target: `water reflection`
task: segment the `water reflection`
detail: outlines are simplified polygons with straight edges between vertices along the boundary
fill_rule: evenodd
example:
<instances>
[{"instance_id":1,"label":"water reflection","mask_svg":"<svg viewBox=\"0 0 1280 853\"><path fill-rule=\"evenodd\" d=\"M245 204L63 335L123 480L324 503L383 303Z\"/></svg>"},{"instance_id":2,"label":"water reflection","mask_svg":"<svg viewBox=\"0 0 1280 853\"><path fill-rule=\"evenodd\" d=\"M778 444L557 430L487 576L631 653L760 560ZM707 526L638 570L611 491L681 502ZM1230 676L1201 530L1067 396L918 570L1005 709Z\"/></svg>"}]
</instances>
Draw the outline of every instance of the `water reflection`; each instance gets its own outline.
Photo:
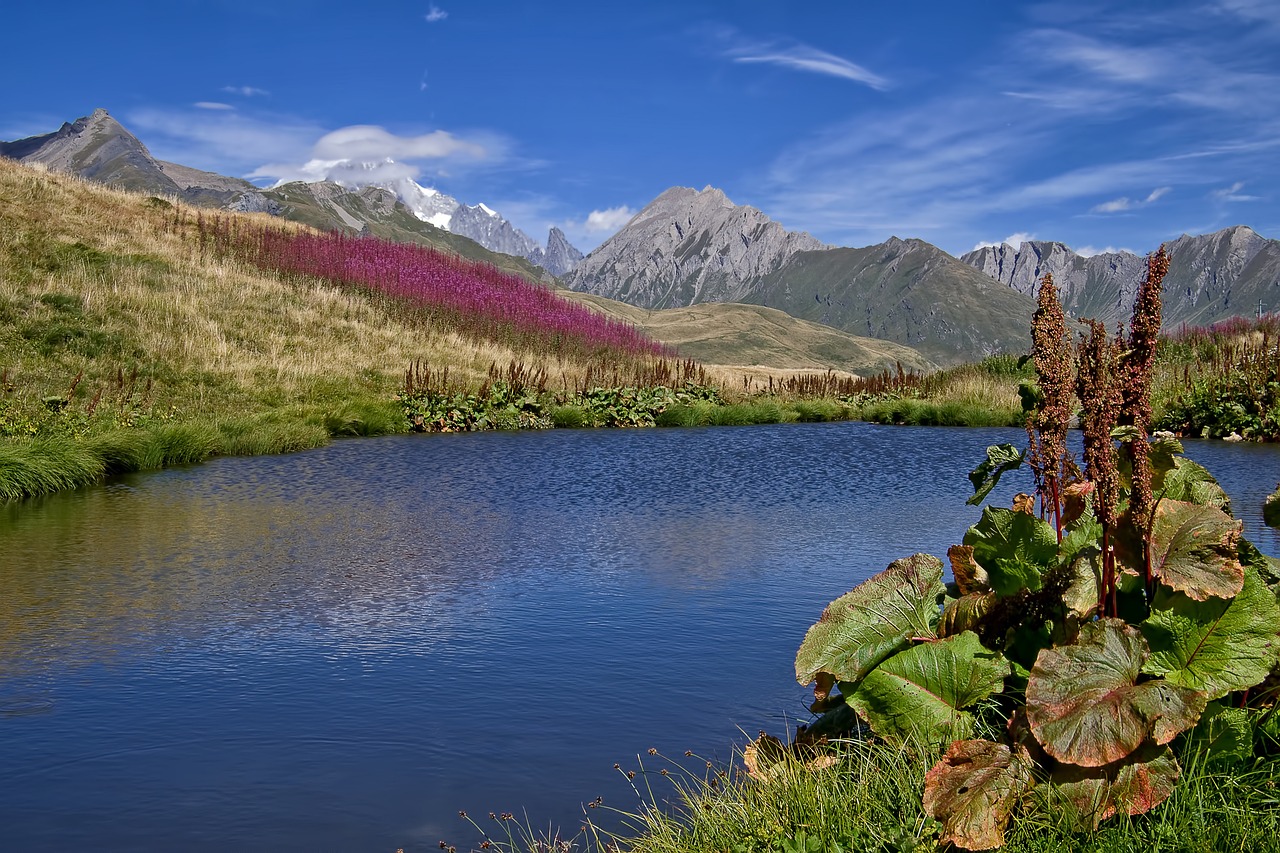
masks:
<instances>
[{"instance_id":1,"label":"water reflection","mask_svg":"<svg viewBox=\"0 0 1280 853\"><path fill-rule=\"evenodd\" d=\"M456 809L516 811L572 825L597 793L626 808L628 791L609 768L650 746L715 754L739 734L804 715L805 692L791 681L792 656L804 631L828 601L897 558L920 550L940 554L977 518L964 474L990 442L1023 442L1019 432L893 428L836 424L685 431L559 431L543 434L404 437L350 442L287 457L236 459L141 476L0 511L0 824L18 849L433 849L438 837L461 838ZM1268 554L1280 553L1275 531L1261 527L1260 508L1280 469L1276 447L1196 444L1189 451L1219 476L1246 520L1246 533ZM996 501L1027 485L1013 480Z\"/></svg>"}]
</instances>

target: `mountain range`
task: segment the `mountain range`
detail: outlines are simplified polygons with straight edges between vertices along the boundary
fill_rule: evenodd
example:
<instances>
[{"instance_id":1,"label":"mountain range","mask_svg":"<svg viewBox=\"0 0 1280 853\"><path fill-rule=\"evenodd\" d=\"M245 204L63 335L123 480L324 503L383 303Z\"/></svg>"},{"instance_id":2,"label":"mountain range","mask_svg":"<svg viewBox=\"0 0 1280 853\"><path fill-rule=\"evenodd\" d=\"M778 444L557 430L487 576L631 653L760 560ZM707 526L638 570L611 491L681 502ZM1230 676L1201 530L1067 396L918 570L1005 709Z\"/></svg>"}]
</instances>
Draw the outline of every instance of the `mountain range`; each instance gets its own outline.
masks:
<instances>
[{"instance_id":1,"label":"mountain range","mask_svg":"<svg viewBox=\"0 0 1280 853\"><path fill-rule=\"evenodd\" d=\"M272 188L260 188L247 181L160 160L154 157L142 142L101 108L48 134L0 144L0 155L26 163L41 163L50 168L123 189L176 197L193 204L283 215L321 227L372 233L392 239L437 244L458 252L459 243L443 235L463 236L492 252L522 258L556 276L569 272L582 256L558 228L551 228L546 249L484 204L467 205L432 188L426 188L407 178L388 184L349 184L326 181L286 183Z\"/></svg>"},{"instance_id":2,"label":"mountain range","mask_svg":"<svg viewBox=\"0 0 1280 853\"><path fill-rule=\"evenodd\" d=\"M0 155L126 189L178 197L194 204L268 213L319 227L431 245L535 279L652 312L723 303L763 306L864 339L873 338L918 350L924 359L903 359L912 363L953 364L1004 351L1025 352L1036 281L1053 272L1069 314L1115 323L1126 320L1146 261L1127 251L1081 256L1060 242L1035 241L979 248L958 259L920 239L894 237L873 247L829 247L807 233L789 231L756 208L734 204L719 189L672 187L650 202L621 229L584 258L559 229L551 228L545 249L484 204L470 205L408 179L387 183L292 182L266 189L242 180L155 159L143 144L102 109L48 134L0 144ZM1168 244L1172 264L1165 285L1165 327L1207 323L1278 306L1280 294L1280 242L1264 238L1243 225L1206 235L1181 237ZM733 315L771 324L773 315L748 312ZM777 339L777 332L756 332L761 341ZM715 351L704 339L689 345Z\"/></svg>"},{"instance_id":3,"label":"mountain range","mask_svg":"<svg viewBox=\"0 0 1280 853\"><path fill-rule=\"evenodd\" d=\"M1029 344L1029 321L1035 307L1031 298L990 278L924 241L893 239L876 246L859 249L829 247L805 233L789 232L755 208L735 205L720 191L709 187L700 191L676 187L661 194L587 257L564 280L571 288L650 308L730 301L767 306L857 335L882 339L912 347L940 365L972 360L1000 351L1024 351Z\"/></svg>"},{"instance_id":4,"label":"mountain range","mask_svg":"<svg viewBox=\"0 0 1280 853\"><path fill-rule=\"evenodd\" d=\"M1171 266L1164 282L1163 315L1166 330L1185 325L1206 325L1231 316L1280 308L1280 242L1262 237L1246 226L1239 225L1201 236L1184 235L1166 244ZM1113 324L1130 318L1137 283L1145 271L1146 259L1130 252L1110 252L1084 257L1058 242L1028 241L1016 247L1006 244L977 249L962 256L961 260L1028 296L1045 273L1052 273L1068 313L1077 317L1090 317Z\"/></svg>"}]
</instances>

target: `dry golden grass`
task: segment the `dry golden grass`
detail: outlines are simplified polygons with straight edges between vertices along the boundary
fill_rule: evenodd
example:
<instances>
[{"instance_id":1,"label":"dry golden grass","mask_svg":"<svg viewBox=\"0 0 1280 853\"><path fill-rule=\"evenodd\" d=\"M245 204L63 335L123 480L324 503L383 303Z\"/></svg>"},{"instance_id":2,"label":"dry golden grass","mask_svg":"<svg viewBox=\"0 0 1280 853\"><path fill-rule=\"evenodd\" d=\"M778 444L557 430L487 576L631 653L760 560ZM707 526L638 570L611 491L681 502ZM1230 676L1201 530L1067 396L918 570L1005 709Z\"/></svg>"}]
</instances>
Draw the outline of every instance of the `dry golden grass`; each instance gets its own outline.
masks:
<instances>
[{"instance_id":1,"label":"dry golden grass","mask_svg":"<svg viewBox=\"0 0 1280 853\"><path fill-rule=\"evenodd\" d=\"M906 371L925 372L935 367L916 350L893 342L857 336L817 323L797 319L783 312L762 306L727 303L703 303L682 308L649 310L584 293L568 292L564 294L608 315L633 324L652 337L679 349L681 353L704 364L728 367L734 375L754 371L767 378L769 371L825 371L829 369L856 375L875 374L901 365Z\"/></svg>"},{"instance_id":2,"label":"dry golden grass","mask_svg":"<svg viewBox=\"0 0 1280 853\"><path fill-rule=\"evenodd\" d=\"M455 381L481 383L492 365L530 360L528 355L491 342L465 338L423 320L388 312L366 295L319 282L293 283L200 248L195 217L244 216L270 221L274 227L304 228L264 216L197 211L170 200L163 202L0 160L0 314L1 370L7 370L10 384L43 395L61 394L80 371L87 389L135 366L156 383L155 398L190 414L212 414L249 405L301 403L347 390L389 398L399 387L408 364L418 359L439 370L447 367ZM78 345L34 347L29 344L65 318L47 303L66 297L79 301L82 333L103 336L112 344L100 352ZM573 361L539 360L553 386L575 386L586 367Z\"/></svg>"}]
</instances>

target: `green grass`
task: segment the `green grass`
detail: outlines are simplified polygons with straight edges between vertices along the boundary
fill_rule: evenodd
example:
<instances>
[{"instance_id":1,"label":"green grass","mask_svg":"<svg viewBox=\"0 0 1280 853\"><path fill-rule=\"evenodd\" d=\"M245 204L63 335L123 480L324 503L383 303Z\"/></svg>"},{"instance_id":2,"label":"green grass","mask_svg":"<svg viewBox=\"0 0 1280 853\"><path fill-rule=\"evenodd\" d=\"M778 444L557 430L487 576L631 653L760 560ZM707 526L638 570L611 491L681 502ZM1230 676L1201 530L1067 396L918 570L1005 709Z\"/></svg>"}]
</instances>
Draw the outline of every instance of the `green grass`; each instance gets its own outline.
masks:
<instances>
[{"instance_id":1,"label":"green grass","mask_svg":"<svg viewBox=\"0 0 1280 853\"><path fill-rule=\"evenodd\" d=\"M624 851L642 853L935 853L937 826L921 809L921 792L931 759L879 742L841 741L835 745L836 764L816 769L790 758L772 766L766 779L751 778L737 765L727 770L693 757L675 760L653 753L634 769L619 768L631 777L637 804L634 809L599 803L590 805L621 819L622 828L611 835L598 829L597 812L588 812L589 824L572 838L510 819L470 820L478 838L458 849L527 853ZM1155 810L1137 817L1111 818L1094 831L1073 825L1066 810L1055 805L1046 785L1038 786L1016 812L1006 834L1006 853L1196 853L1280 851L1280 758L1266 757L1245 766L1209 766L1193 759L1172 796Z\"/></svg>"}]
</instances>

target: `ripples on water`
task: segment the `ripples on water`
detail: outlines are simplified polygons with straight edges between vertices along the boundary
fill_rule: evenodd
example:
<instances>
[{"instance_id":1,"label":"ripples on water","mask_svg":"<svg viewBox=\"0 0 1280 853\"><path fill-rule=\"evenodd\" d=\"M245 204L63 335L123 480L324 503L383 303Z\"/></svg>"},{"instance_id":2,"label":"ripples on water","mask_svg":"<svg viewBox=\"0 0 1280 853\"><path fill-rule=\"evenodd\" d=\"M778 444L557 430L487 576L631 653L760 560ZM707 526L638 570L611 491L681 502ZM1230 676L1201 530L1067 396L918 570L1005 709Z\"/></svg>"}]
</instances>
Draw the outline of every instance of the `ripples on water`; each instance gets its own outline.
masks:
<instances>
[{"instance_id":1,"label":"ripples on water","mask_svg":"<svg viewBox=\"0 0 1280 853\"><path fill-rule=\"evenodd\" d=\"M720 758L747 733L805 718L805 691L791 677L795 647L827 602L898 557L922 550L941 555L977 517L965 475L992 442L1024 443L1016 431L922 429L835 424L695 430L586 431L406 437L352 441L292 456L233 459L146 475L0 510L0 825L13 849L357 850L434 849L437 838L471 842L455 812L510 811L575 827L584 802L602 794L612 806L635 808L630 789L611 768L653 745L676 757L688 749ZM1252 539L1270 555L1280 553L1275 532L1261 526L1258 509L1280 472L1273 446L1200 444L1188 448L1232 493ZM992 499L1002 501L1027 483L1015 480Z\"/></svg>"}]
</instances>

